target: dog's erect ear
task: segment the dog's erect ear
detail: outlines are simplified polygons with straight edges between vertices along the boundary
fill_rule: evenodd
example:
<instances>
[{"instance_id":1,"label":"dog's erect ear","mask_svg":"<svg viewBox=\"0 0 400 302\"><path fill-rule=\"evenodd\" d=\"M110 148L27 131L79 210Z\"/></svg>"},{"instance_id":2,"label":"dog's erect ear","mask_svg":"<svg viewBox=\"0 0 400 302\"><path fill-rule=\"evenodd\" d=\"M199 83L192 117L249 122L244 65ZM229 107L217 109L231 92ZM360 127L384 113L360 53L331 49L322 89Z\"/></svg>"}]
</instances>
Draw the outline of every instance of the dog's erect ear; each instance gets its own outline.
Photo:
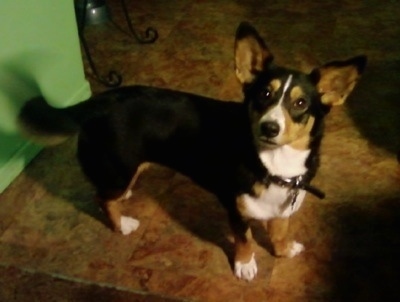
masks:
<instances>
[{"instance_id":1,"label":"dog's erect ear","mask_svg":"<svg viewBox=\"0 0 400 302\"><path fill-rule=\"evenodd\" d=\"M258 72L262 71L265 65L270 62L273 58L263 40L255 29L248 22L242 22L238 27L236 31L235 42L235 68L237 77L242 84L251 83Z\"/></svg>"},{"instance_id":2,"label":"dog's erect ear","mask_svg":"<svg viewBox=\"0 0 400 302\"><path fill-rule=\"evenodd\" d=\"M321 67L314 70L311 74L313 78L317 80L317 87L320 94L321 92L321 100L323 104L330 106L334 106L343 104L355 86L360 77L363 72L367 62L367 56L358 56L345 61L336 61L326 64Z\"/></svg>"}]
</instances>

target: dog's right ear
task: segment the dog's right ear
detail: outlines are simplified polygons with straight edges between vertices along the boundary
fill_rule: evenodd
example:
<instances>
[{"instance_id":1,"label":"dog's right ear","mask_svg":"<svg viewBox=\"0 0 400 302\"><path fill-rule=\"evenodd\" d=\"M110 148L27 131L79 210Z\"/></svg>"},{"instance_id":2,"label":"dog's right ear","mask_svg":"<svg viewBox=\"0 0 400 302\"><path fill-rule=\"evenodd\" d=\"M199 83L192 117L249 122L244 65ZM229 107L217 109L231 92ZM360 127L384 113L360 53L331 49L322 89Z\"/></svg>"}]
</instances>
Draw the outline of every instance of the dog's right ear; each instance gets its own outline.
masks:
<instances>
[{"instance_id":1,"label":"dog's right ear","mask_svg":"<svg viewBox=\"0 0 400 302\"><path fill-rule=\"evenodd\" d=\"M251 83L254 79L256 74L264 69L265 66L272 61L273 57L263 40L253 26L246 22L242 22L238 27L236 31L235 42L235 69L237 77L242 84L246 84Z\"/></svg>"},{"instance_id":2,"label":"dog's right ear","mask_svg":"<svg viewBox=\"0 0 400 302\"><path fill-rule=\"evenodd\" d=\"M364 70L367 63L367 56L362 55L343 61L334 61L326 64L314 70L311 74L312 78L317 81L317 87L320 94L322 103L329 106L335 106L343 104L354 88Z\"/></svg>"}]
</instances>

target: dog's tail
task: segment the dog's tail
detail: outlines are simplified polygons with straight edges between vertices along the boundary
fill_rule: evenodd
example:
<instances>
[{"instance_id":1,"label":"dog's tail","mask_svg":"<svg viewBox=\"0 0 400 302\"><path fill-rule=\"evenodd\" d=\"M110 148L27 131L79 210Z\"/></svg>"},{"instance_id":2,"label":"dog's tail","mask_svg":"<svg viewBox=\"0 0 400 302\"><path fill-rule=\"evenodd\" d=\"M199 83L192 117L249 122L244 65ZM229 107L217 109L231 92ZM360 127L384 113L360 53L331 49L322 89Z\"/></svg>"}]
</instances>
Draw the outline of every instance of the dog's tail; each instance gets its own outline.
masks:
<instances>
[{"instance_id":1,"label":"dog's tail","mask_svg":"<svg viewBox=\"0 0 400 302\"><path fill-rule=\"evenodd\" d=\"M56 108L49 105L43 97L36 97L26 102L20 111L17 122L21 132L25 137L34 142L43 145L54 145L59 144L79 132L81 124L90 117L105 111L108 107L108 102L101 100L88 100L66 108Z\"/></svg>"}]
</instances>

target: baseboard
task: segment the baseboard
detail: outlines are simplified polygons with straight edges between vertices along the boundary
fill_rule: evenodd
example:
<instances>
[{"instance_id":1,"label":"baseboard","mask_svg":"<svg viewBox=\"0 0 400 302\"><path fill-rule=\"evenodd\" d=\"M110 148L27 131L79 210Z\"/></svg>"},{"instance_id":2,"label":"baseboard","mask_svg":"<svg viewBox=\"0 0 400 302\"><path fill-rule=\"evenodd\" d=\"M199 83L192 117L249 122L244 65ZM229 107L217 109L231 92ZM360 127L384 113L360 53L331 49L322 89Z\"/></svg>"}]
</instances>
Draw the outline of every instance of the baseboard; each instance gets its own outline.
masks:
<instances>
[{"instance_id":1,"label":"baseboard","mask_svg":"<svg viewBox=\"0 0 400 302\"><path fill-rule=\"evenodd\" d=\"M91 96L91 89L89 83L90 82L85 81L85 82L71 97L66 100L65 105L66 106L68 106L87 99Z\"/></svg>"},{"instance_id":2,"label":"baseboard","mask_svg":"<svg viewBox=\"0 0 400 302\"><path fill-rule=\"evenodd\" d=\"M4 191L11 183L23 170L29 163L39 152L42 148L29 142L27 142L17 149L13 156L4 163L0 168L0 193Z\"/></svg>"},{"instance_id":3,"label":"baseboard","mask_svg":"<svg viewBox=\"0 0 400 302\"><path fill-rule=\"evenodd\" d=\"M4 191L11 183L24 169L30 162L40 151L42 148L39 146L25 140L23 143L16 147L16 149L12 156L7 160L0 167L0 193ZM85 81L84 85L83 85L69 98L65 101L65 106L73 104L86 99L91 96L91 91L89 83Z\"/></svg>"}]
</instances>

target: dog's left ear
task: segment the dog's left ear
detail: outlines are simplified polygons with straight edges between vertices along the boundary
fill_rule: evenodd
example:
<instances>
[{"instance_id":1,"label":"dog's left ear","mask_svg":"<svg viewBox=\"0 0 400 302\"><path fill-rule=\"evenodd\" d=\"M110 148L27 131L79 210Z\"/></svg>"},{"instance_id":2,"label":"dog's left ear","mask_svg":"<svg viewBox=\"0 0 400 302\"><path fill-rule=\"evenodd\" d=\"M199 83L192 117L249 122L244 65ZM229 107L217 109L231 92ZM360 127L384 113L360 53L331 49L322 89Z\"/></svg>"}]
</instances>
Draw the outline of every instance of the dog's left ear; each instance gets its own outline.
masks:
<instances>
[{"instance_id":1,"label":"dog's left ear","mask_svg":"<svg viewBox=\"0 0 400 302\"><path fill-rule=\"evenodd\" d=\"M336 61L323 65L323 66L312 71L311 76L316 80L318 92L321 93L321 102L326 105L330 106L334 106L343 104L355 86L364 70L367 62L367 56L358 56L345 61Z\"/></svg>"},{"instance_id":2,"label":"dog's left ear","mask_svg":"<svg viewBox=\"0 0 400 302\"><path fill-rule=\"evenodd\" d=\"M237 77L242 84L247 84L252 82L258 72L262 71L267 64L272 61L273 57L262 38L261 37L253 26L246 22L242 22L237 28L235 38L235 69Z\"/></svg>"}]
</instances>

